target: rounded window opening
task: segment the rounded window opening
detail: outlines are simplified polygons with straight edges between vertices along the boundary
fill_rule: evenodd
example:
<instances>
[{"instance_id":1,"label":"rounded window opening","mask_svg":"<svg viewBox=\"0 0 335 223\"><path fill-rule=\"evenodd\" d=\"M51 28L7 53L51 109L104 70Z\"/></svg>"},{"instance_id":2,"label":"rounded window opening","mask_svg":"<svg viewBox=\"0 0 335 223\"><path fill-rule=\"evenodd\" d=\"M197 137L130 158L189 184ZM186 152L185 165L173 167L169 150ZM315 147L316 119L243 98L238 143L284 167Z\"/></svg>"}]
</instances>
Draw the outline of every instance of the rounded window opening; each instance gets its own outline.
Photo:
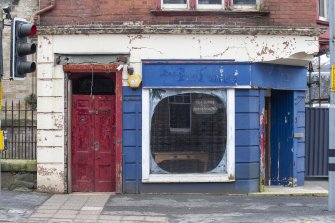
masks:
<instances>
[{"instance_id":1,"label":"rounded window opening","mask_svg":"<svg viewBox=\"0 0 335 223\"><path fill-rule=\"evenodd\" d=\"M215 172L215 169L226 165L226 157L227 119L226 102L219 97L213 94L199 93L183 93L179 94L175 94L165 97L158 101L154 108L151 121L150 144L153 165L151 165L151 173L196 173Z\"/></svg>"}]
</instances>

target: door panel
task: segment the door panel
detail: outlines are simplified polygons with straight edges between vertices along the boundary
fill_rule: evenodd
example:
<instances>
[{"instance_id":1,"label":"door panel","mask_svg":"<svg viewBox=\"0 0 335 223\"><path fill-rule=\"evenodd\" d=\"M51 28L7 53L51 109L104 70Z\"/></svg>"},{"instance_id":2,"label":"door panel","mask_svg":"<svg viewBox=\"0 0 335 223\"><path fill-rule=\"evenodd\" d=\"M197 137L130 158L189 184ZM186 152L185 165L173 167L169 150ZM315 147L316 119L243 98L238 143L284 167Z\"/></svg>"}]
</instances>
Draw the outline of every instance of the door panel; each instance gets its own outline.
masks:
<instances>
[{"instance_id":1,"label":"door panel","mask_svg":"<svg viewBox=\"0 0 335 223\"><path fill-rule=\"evenodd\" d=\"M115 96L99 96L73 95L72 118L72 177L73 191L115 191L115 155L114 122Z\"/></svg>"},{"instance_id":2,"label":"door panel","mask_svg":"<svg viewBox=\"0 0 335 223\"><path fill-rule=\"evenodd\" d=\"M271 102L271 167L271 185L286 185L289 183L289 179L293 176L293 133L293 92L289 91L272 91Z\"/></svg>"},{"instance_id":3,"label":"door panel","mask_svg":"<svg viewBox=\"0 0 335 223\"><path fill-rule=\"evenodd\" d=\"M95 102L96 115L95 118L95 143L97 143L95 151L95 187L97 191L115 191L115 165L116 164L112 165L111 160L115 161L115 150L114 129L115 125L114 114L114 110L115 98L110 96L97 96Z\"/></svg>"},{"instance_id":4,"label":"door panel","mask_svg":"<svg viewBox=\"0 0 335 223\"><path fill-rule=\"evenodd\" d=\"M74 96L72 111L72 144L76 146L72 146L72 169L73 187L73 191L93 191L94 187L94 173L90 167L94 164L94 160L92 158L94 154L93 147L93 134L87 134L87 130L93 128L93 118L89 111L92 110L92 104L89 98L85 98L79 97Z\"/></svg>"}]
</instances>

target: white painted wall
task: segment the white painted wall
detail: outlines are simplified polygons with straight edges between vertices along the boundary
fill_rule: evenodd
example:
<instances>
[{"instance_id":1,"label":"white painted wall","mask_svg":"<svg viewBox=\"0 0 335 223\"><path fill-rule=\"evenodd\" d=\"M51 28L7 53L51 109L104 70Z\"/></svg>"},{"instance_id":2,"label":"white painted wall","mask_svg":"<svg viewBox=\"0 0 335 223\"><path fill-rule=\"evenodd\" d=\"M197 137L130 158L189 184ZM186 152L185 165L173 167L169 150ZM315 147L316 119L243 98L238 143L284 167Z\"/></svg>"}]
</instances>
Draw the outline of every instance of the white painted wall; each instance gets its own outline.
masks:
<instances>
[{"instance_id":1,"label":"white painted wall","mask_svg":"<svg viewBox=\"0 0 335 223\"><path fill-rule=\"evenodd\" d=\"M46 192L63 193L65 189L64 166L64 73L61 66L54 66L53 40L53 36L45 36L39 37L38 52L37 91L37 99L38 103L37 110L37 187L39 191Z\"/></svg>"},{"instance_id":2,"label":"white painted wall","mask_svg":"<svg viewBox=\"0 0 335 223\"><path fill-rule=\"evenodd\" d=\"M306 65L312 58L312 54L318 52L318 37L294 36L273 36L269 35L265 36L229 35L125 35L120 34L116 35L76 35L70 36L64 35L54 36L54 53L125 53L130 55L130 63L135 69L135 73L141 74L141 59L234 59L235 61L266 62L296 65Z\"/></svg>"},{"instance_id":3,"label":"white painted wall","mask_svg":"<svg viewBox=\"0 0 335 223\"><path fill-rule=\"evenodd\" d=\"M232 35L139 35L107 34L105 35L71 35L39 36L38 41L37 93L38 99L38 106L37 110L38 116L37 162L38 162L37 184L39 191L58 192L64 192L65 188L64 167L64 97L64 73L61 65L54 65L54 53L67 54L108 53L112 54L125 53L130 55L130 65L134 67L136 73L142 75L141 59L233 59L237 61L266 62L301 65L307 64L312 54L318 52L318 42L316 37L294 36L254 36ZM126 68L122 78L127 79ZM125 80L123 85L128 85Z\"/></svg>"}]
</instances>

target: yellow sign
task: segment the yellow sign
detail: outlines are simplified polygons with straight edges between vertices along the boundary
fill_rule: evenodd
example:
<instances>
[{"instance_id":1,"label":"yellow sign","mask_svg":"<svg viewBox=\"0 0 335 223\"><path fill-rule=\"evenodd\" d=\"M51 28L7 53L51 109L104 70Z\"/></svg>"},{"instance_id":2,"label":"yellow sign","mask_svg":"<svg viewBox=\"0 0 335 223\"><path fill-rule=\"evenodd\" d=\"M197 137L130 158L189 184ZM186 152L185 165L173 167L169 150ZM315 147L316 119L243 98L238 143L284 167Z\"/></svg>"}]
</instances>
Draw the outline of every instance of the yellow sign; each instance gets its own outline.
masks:
<instances>
[{"instance_id":1,"label":"yellow sign","mask_svg":"<svg viewBox=\"0 0 335 223\"><path fill-rule=\"evenodd\" d=\"M128 80L127 80L130 87L133 88L138 88L140 85L142 81L141 76L137 74L133 74L129 76Z\"/></svg>"},{"instance_id":2,"label":"yellow sign","mask_svg":"<svg viewBox=\"0 0 335 223\"><path fill-rule=\"evenodd\" d=\"M0 80L0 108L2 108L2 83Z\"/></svg>"},{"instance_id":3,"label":"yellow sign","mask_svg":"<svg viewBox=\"0 0 335 223\"><path fill-rule=\"evenodd\" d=\"M0 151L6 150L5 149L4 134L4 131L0 131Z\"/></svg>"},{"instance_id":4,"label":"yellow sign","mask_svg":"<svg viewBox=\"0 0 335 223\"><path fill-rule=\"evenodd\" d=\"M335 92L335 65L332 65L332 69L331 82L331 89L329 89L333 92Z\"/></svg>"}]
</instances>

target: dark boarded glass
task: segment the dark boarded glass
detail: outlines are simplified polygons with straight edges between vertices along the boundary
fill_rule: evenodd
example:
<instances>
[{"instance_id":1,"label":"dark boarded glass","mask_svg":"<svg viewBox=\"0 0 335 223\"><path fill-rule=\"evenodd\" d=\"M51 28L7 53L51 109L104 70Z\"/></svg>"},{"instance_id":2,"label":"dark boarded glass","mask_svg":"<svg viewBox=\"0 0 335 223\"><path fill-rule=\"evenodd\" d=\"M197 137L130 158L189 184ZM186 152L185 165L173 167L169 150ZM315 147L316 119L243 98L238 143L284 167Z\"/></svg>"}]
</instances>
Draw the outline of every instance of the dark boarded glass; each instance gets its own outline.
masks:
<instances>
[{"instance_id":1,"label":"dark boarded glass","mask_svg":"<svg viewBox=\"0 0 335 223\"><path fill-rule=\"evenodd\" d=\"M219 97L213 95L200 93L192 93L188 94L179 94L163 98L155 107L151 122L151 136L150 141L151 153L154 161L161 169L167 173L202 173L211 171L217 166L223 158L226 150L227 125L226 114L226 107Z\"/></svg>"},{"instance_id":2,"label":"dark boarded glass","mask_svg":"<svg viewBox=\"0 0 335 223\"><path fill-rule=\"evenodd\" d=\"M88 95L88 94L97 95L97 94L102 95L109 94L107 95L113 94L111 95L115 94L115 92L114 83L112 79L106 77L100 76L95 76L92 81L92 77L90 75L73 81L73 94L77 94Z\"/></svg>"},{"instance_id":3,"label":"dark boarded glass","mask_svg":"<svg viewBox=\"0 0 335 223\"><path fill-rule=\"evenodd\" d=\"M190 94L181 94L183 95L170 96L168 99L169 109L170 131L189 131L191 127L191 113Z\"/></svg>"},{"instance_id":4,"label":"dark boarded glass","mask_svg":"<svg viewBox=\"0 0 335 223\"><path fill-rule=\"evenodd\" d=\"M198 3L201 4L222 4L222 1L220 0L199 0Z\"/></svg>"}]
</instances>

